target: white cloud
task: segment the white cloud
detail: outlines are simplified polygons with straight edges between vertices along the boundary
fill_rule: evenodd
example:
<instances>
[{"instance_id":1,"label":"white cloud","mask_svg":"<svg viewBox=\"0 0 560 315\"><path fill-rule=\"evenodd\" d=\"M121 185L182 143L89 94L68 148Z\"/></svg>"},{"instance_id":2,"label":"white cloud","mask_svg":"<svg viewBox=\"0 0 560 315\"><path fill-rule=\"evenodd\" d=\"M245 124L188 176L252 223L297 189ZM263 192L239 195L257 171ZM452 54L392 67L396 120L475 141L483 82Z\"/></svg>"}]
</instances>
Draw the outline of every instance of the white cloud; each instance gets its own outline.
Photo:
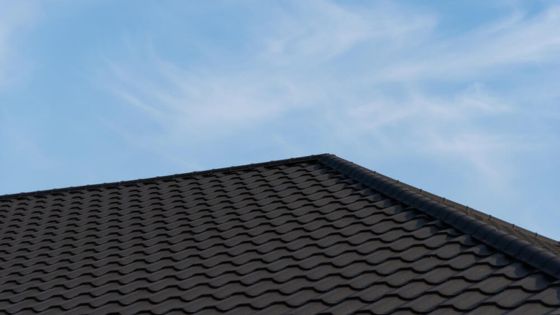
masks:
<instances>
[{"instance_id":1,"label":"white cloud","mask_svg":"<svg viewBox=\"0 0 560 315\"><path fill-rule=\"evenodd\" d=\"M118 82L114 92L127 103L140 109L158 122L166 132L166 136L173 134L183 135L189 134L206 139L233 133L238 130L258 126L276 117L302 101L302 97L296 94L301 92L289 81L285 81L280 78L263 80L251 73L221 77L217 73L191 74L168 64L158 63L159 79L158 83L148 80L143 81L122 74L127 72L114 65L112 73L120 73Z\"/></svg>"},{"instance_id":2,"label":"white cloud","mask_svg":"<svg viewBox=\"0 0 560 315\"><path fill-rule=\"evenodd\" d=\"M394 47L410 41L412 37L421 38L423 33L427 33L435 24L435 19L432 15L420 16L396 8L388 3L380 4L373 4L374 7L347 8L328 1L309 1L300 2L277 11L273 21L276 27L264 40L264 48L261 53L265 60L272 63L286 64L291 63L321 63L345 53L360 44L371 42L389 42Z\"/></svg>"},{"instance_id":3,"label":"white cloud","mask_svg":"<svg viewBox=\"0 0 560 315\"><path fill-rule=\"evenodd\" d=\"M160 139L171 146L180 139L187 141L231 138L243 131L266 132L271 130L268 125L290 114L307 115L308 124L294 127L304 130L317 126L323 127L323 139L317 141L347 145L352 142L356 150L373 145L387 156L409 150L416 155L458 161L498 186L505 182L512 169L508 163L508 155L531 147L517 130L494 128L493 123L503 117L518 115L519 104L474 80L500 71L507 73L521 65L556 63L560 52L560 9L552 7L535 16L526 16L516 11L509 17L449 39L438 33L438 21L435 14L413 10L386 2L366 8L341 5L326 1L297 2L286 7L279 7L252 40L261 48L242 60L252 60L236 72L226 71L215 65L196 64L186 69L169 60L162 60L156 55L140 67L149 67L156 74L149 76L138 75L133 66L115 61L111 64L112 89L124 102L141 110L158 122L162 130ZM424 82L432 80L446 81L451 79L460 83L448 91L439 92ZM290 136L274 136L287 143Z\"/></svg>"},{"instance_id":4,"label":"white cloud","mask_svg":"<svg viewBox=\"0 0 560 315\"><path fill-rule=\"evenodd\" d=\"M262 124L292 110L304 108L325 102L330 93L324 93L327 86L336 86L338 81L298 72L311 63L321 65L351 50L361 43L376 40L406 41L407 36L416 36L433 25L433 18L424 16L416 18L409 13L400 13L390 6L383 6L379 11L369 10L369 15L359 10L349 10L327 1L307 2L295 2L288 8L279 6L272 22L253 39L261 49L255 52L252 64L234 73L227 72L220 68L199 66L195 70L183 68L150 52L148 66L154 70L149 77L139 75L132 66L113 61L109 66L113 84L110 89L127 103L145 112L164 126L167 131L178 133L199 132L207 136L214 134L217 129L231 134L240 129Z\"/></svg>"},{"instance_id":5,"label":"white cloud","mask_svg":"<svg viewBox=\"0 0 560 315\"><path fill-rule=\"evenodd\" d=\"M526 149L528 147L519 143L519 135L511 134L494 129L487 125L481 124L482 120L492 121L498 117L515 114L513 107L493 95L478 83L456 93L444 97L411 92L406 97L396 100L382 94L374 96L368 101L358 105L331 109L329 124L339 135L339 140L357 138L364 144L373 143L378 156L390 157L408 152L417 158L422 156L441 161L450 159L482 175L496 187L503 187L506 181L505 177L511 170L505 162L508 154Z\"/></svg>"},{"instance_id":6,"label":"white cloud","mask_svg":"<svg viewBox=\"0 0 560 315\"><path fill-rule=\"evenodd\" d=\"M435 42L415 51L413 56L390 64L377 76L381 80L387 80L404 81L434 79L438 80L461 79L477 76L490 75L489 71L497 71L501 69L531 64L559 63L560 47L560 6L553 6L534 16L521 15L518 11L514 11L511 16L488 25L484 26L458 37Z\"/></svg>"}]
</instances>

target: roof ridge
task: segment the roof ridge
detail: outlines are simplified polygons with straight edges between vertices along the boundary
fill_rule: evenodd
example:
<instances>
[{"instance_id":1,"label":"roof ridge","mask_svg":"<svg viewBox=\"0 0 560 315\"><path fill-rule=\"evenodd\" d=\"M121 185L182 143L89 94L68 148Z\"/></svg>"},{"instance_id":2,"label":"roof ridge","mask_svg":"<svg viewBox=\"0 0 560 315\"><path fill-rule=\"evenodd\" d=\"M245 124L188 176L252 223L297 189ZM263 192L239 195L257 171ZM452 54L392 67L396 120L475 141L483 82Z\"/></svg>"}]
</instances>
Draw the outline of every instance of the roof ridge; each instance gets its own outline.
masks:
<instances>
[{"instance_id":1,"label":"roof ridge","mask_svg":"<svg viewBox=\"0 0 560 315\"><path fill-rule=\"evenodd\" d=\"M316 157L318 161L324 165L339 172L344 175L353 179L390 197L419 209L431 216L439 219L489 246L516 258L560 280L560 256L536 244L524 240L517 236L502 230L488 222L484 222L481 218L477 218L472 214L483 214L482 212L468 208L466 211L460 210L460 204L449 201L445 202L434 198L442 198L368 169L331 154L327 154ZM553 240L539 236L553 242Z\"/></svg>"},{"instance_id":2,"label":"roof ridge","mask_svg":"<svg viewBox=\"0 0 560 315\"><path fill-rule=\"evenodd\" d=\"M54 193L59 193L81 189L90 189L105 188L113 186L130 185L141 183L147 183L160 180L166 180L175 178L201 175L222 172L235 171L249 169L257 167L283 165L298 163L309 161L318 161L320 157L330 155L326 153L321 154L310 155L284 159L274 160L263 162L238 165L191 172L144 178L128 180L85 185L71 186L59 188L54 188L41 190L0 195L0 200Z\"/></svg>"}]
</instances>

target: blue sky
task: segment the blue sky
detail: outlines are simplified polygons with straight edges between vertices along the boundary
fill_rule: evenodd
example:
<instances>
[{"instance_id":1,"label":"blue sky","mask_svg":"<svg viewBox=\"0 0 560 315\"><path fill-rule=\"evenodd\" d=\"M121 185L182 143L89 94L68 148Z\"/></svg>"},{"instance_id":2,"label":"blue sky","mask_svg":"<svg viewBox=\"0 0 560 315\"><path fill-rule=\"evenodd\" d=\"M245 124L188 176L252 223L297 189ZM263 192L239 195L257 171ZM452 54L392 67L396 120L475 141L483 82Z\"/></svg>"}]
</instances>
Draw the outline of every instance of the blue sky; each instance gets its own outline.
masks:
<instances>
[{"instance_id":1,"label":"blue sky","mask_svg":"<svg viewBox=\"0 0 560 315\"><path fill-rule=\"evenodd\" d=\"M449 1L445 2L383 1L26 1L0 0L0 194L140 178L329 152L385 174L559 240L560 196L558 181L560 169L560 5L552 1Z\"/></svg>"}]
</instances>

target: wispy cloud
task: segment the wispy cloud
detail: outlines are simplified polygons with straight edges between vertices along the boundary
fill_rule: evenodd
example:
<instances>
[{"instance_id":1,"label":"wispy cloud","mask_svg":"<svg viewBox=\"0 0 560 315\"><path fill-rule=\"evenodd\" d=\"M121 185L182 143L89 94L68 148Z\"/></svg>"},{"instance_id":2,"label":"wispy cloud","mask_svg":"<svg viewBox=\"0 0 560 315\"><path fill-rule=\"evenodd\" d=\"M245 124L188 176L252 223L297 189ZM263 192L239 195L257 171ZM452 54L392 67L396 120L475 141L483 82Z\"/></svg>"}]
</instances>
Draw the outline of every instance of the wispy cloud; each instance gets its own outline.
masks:
<instances>
[{"instance_id":1,"label":"wispy cloud","mask_svg":"<svg viewBox=\"0 0 560 315\"><path fill-rule=\"evenodd\" d=\"M426 45L419 50L415 50L413 55L398 61L398 63L389 64L379 76L381 80L392 79L398 81L420 80L433 79L442 80L471 78L480 75L483 70L487 76L489 71L497 71L525 65L529 64L538 65L549 63L559 64L560 44L560 33L556 30L560 29L560 6L553 6L536 15L529 16L516 10L508 16L489 25L485 25L459 37L432 42L433 45Z\"/></svg>"},{"instance_id":2,"label":"wispy cloud","mask_svg":"<svg viewBox=\"0 0 560 315\"><path fill-rule=\"evenodd\" d=\"M369 16L357 9L350 10L326 1L315 1L304 3L294 2L287 6L278 6L274 12L273 20L251 40L259 49L250 55L239 57L252 59L251 63L235 72L229 72L214 66L204 64L183 68L169 60L164 60L145 45L149 61L146 66L153 69L148 77L139 75L129 63L109 62L109 71L114 78L111 90L129 104L143 111L168 129L181 133L200 131L206 135L214 134L218 125L223 132L229 133L263 124L288 112L326 103L330 93L324 90L337 85L337 78L322 78L321 70L308 74L300 71L310 65L330 67L334 60L362 43L385 40L400 41L432 26L432 17L414 17L410 14L397 12L390 6L383 7L388 11L395 11L395 15L387 16L368 10L375 16Z\"/></svg>"},{"instance_id":3,"label":"wispy cloud","mask_svg":"<svg viewBox=\"0 0 560 315\"><path fill-rule=\"evenodd\" d=\"M251 74L230 75L224 78L215 73L202 73L192 74L165 62L159 61L157 65L159 71L157 83L149 79L144 82L118 66L113 65L112 72L118 79L117 87L114 88L114 93L131 105L147 114L159 124L167 136L177 135L182 136L193 135L207 140L247 128L253 128L277 117L302 101L302 95L296 95L302 92L291 82L280 79L271 79L263 80Z\"/></svg>"},{"instance_id":4,"label":"wispy cloud","mask_svg":"<svg viewBox=\"0 0 560 315\"><path fill-rule=\"evenodd\" d=\"M257 49L248 55L236 56L245 65L232 72L220 69L221 64L193 64L186 67L152 53L142 68L149 67L154 75L142 76L134 70L136 66L114 60L108 66L112 91L126 103L142 111L159 124L161 139L167 139L171 147L179 138L185 141L231 139L244 132L257 132L277 136L285 143L298 143L298 136L312 129L322 130L314 151L323 151L320 144L336 142L344 146L353 141L356 150L373 145L387 156L409 150L419 157L463 161L466 170L480 174L496 186L504 185L512 168L508 164L508 156L518 151L531 150L534 144L527 144L527 136L512 128L500 126L502 120L519 115L520 103L479 81L502 74L509 75L522 66L557 64L560 51L560 9L553 6L536 15L528 15L515 11L501 19L449 39L439 32L437 14L416 10L386 2L368 7L355 7L327 1L293 2L276 8L265 25L259 25L250 40ZM454 82L453 86L433 86L429 81ZM306 117L305 122L287 122L296 116ZM303 130L293 134L289 128Z\"/></svg>"},{"instance_id":5,"label":"wispy cloud","mask_svg":"<svg viewBox=\"0 0 560 315\"><path fill-rule=\"evenodd\" d=\"M281 65L294 64L314 64L326 62L353 49L358 45L385 42L391 45L377 47L378 50L394 49L418 41L410 39L415 38L420 39L435 26L435 18L431 15L418 15L388 3L376 4L367 7L349 8L327 1L293 2L292 4L275 10L274 23L276 27L271 30L271 36L263 36L264 49L259 53L268 62Z\"/></svg>"},{"instance_id":6,"label":"wispy cloud","mask_svg":"<svg viewBox=\"0 0 560 315\"><path fill-rule=\"evenodd\" d=\"M409 92L403 97L395 98L381 94L373 96L368 100L341 108L333 107L328 115L330 128L339 135L338 141L342 142L346 139L357 138L361 144L373 144L377 151L374 155L389 158L400 155L404 152L410 152L412 158L427 158L437 161L453 160L462 166L484 176L488 183L492 183L495 188L504 187L510 169L504 160L508 154L530 148L523 141L519 134L511 133L511 130L501 131L490 125L499 118L509 115L515 115L515 108L501 100L479 85L475 84L450 95L441 96L431 95L424 92Z\"/></svg>"}]
</instances>

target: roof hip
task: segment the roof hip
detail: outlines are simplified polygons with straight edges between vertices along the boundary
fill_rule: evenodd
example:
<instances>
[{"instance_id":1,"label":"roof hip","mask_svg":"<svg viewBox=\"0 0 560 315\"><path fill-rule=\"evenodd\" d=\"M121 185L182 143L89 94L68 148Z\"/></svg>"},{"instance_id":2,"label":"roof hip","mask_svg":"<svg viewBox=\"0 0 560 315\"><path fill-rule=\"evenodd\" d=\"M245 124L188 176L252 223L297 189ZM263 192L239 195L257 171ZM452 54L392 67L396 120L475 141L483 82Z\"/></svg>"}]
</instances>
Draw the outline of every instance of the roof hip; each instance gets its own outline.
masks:
<instances>
[{"instance_id":1,"label":"roof hip","mask_svg":"<svg viewBox=\"0 0 560 315\"><path fill-rule=\"evenodd\" d=\"M560 257L549 251L509 233L500 230L494 226L469 215L469 211L466 206L464 210L458 209L459 204L437 200L437 196L431 194L383 175L331 154L317 155L317 160L324 165L379 192L406 204L414 207L433 217L437 218L491 247L495 248L524 262L560 280Z\"/></svg>"}]
</instances>

